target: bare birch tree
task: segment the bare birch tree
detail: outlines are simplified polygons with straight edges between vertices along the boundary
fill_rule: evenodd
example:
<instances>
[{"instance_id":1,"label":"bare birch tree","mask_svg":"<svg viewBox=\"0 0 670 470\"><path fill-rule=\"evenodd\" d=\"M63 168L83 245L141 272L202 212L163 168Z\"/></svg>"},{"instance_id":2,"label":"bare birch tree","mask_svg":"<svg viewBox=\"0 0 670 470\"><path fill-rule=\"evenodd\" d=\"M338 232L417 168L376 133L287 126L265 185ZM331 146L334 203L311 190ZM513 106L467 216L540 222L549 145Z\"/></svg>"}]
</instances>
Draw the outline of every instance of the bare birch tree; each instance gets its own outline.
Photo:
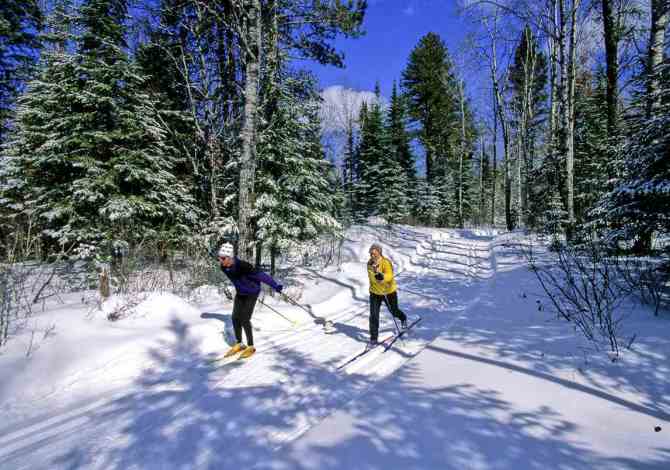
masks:
<instances>
[{"instance_id":1,"label":"bare birch tree","mask_svg":"<svg viewBox=\"0 0 670 470\"><path fill-rule=\"evenodd\" d=\"M664 56L664 48L668 26L670 22L670 0L651 0L651 22L647 62L647 116L651 116L660 105L660 96L658 92L660 88L661 77L658 71L659 65L663 62Z\"/></svg>"}]
</instances>

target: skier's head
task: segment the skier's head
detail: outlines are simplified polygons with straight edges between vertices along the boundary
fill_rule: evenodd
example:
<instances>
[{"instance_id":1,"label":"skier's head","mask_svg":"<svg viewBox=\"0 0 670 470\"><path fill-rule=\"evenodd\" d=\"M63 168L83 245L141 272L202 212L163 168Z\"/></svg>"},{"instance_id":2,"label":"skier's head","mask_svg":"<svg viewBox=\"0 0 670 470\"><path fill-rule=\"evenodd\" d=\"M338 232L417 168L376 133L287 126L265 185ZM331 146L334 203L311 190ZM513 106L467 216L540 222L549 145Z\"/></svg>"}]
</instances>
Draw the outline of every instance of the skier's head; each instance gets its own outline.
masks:
<instances>
[{"instance_id":1,"label":"skier's head","mask_svg":"<svg viewBox=\"0 0 670 470\"><path fill-rule=\"evenodd\" d=\"M382 257L382 248L379 244L375 243L373 243L370 247L369 252L371 259L375 260L376 261Z\"/></svg>"},{"instance_id":2,"label":"skier's head","mask_svg":"<svg viewBox=\"0 0 670 470\"><path fill-rule=\"evenodd\" d=\"M234 248L232 244L227 242L222 244L219 250L218 255L224 266L227 267L231 266L233 263L234 252Z\"/></svg>"}]
</instances>

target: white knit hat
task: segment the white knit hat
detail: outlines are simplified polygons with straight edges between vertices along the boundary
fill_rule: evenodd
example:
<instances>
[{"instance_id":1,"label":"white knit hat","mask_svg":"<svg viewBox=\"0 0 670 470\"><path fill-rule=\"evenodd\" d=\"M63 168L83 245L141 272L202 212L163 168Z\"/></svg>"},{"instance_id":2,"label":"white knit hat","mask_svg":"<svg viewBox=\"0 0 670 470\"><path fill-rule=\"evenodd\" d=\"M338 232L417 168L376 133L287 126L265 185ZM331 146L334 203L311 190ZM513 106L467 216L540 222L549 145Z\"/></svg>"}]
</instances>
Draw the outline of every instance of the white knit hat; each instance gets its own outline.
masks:
<instances>
[{"instance_id":1,"label":"white knit hat","mask_svg":"<svg viewBox=\"0 0 670 470\"><path fill-rule=\"evenodd\" d=\"M219 250L218 255L220 257L233 257L234 255L234 249L233 245L227 242L223 244L222 244Z\"/></svg>"}]
</instances>

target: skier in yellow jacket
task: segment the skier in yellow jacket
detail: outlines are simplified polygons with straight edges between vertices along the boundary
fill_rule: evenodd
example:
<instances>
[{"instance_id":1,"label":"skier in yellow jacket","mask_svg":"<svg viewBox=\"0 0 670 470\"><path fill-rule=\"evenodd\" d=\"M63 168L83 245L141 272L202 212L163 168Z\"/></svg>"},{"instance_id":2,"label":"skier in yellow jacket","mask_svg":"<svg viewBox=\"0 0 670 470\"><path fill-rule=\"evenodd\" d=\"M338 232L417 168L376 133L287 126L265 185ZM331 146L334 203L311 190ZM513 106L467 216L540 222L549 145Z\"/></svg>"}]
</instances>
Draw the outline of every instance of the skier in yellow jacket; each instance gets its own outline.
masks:
<instances>
[{"instance_id":1,"label":"skier in yellow jacket","mask_svg":"<svg viewBox=\"0 0 670 470\"><path fill-rule=\"evenodd\" d=\"M402 328L407 328L407 316L398 308L397 285L394 277L392 264L390 260L382 256L382 247L375 243L369 248L370 259L367 264L367 268L370 285L370 315L369 319L370 337L370 344L374 345L378 342L379 319L380 308L383 300L393 316L401 321Z\"/></svg>"}]
</instances>

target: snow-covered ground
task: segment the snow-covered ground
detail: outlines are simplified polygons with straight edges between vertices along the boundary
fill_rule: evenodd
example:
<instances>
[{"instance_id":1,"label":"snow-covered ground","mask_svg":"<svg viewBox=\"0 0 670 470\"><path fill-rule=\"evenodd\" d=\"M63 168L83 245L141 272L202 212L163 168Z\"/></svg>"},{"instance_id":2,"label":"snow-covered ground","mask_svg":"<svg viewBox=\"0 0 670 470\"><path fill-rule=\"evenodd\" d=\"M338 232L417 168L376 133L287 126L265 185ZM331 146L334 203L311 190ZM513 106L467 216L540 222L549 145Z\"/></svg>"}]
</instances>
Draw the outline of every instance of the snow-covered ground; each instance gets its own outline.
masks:
<instances>
[{"instance_id":1,"label":"snow-covered ground","mask_svg":"<svg viewBox=\"0 0 670 470\"><path fill-rule=\"evenodd\" d=\"M544 302L533 274L525 268L514 235L485 231L358 227L349 231L341 269L300 269L282 282L313 314L266 296L264 303L299 322L294 327L260 304L253 318L258 352L251 360L216 366L209 362L226 348L221 330L230 329L230 303L212 291L204 294L209 303L194 306L172 295L149 296L129 317L117 322L106 321L104 311L88 315L77 299L34 317L32 326L0 352L0 469L286 469L303 468L326 469L670 469L670 343L668 314L656 319L643 307L627 320L624 329L638 334L634 349L612 363L603 352L596 352L568 326L537 307ZM380 239L398 274L400 305L407 314L424 318L409 336L385 353L380 347L340 371L337 367L362 349L368 338L367 278L364 265L369 244ZM334 321L334 332L326 335L311 315ZM393 329L390 315L382 309L382 336ZM28 358L25 353L33 330L37 347Z\"/></svg>"}]
</instances>

